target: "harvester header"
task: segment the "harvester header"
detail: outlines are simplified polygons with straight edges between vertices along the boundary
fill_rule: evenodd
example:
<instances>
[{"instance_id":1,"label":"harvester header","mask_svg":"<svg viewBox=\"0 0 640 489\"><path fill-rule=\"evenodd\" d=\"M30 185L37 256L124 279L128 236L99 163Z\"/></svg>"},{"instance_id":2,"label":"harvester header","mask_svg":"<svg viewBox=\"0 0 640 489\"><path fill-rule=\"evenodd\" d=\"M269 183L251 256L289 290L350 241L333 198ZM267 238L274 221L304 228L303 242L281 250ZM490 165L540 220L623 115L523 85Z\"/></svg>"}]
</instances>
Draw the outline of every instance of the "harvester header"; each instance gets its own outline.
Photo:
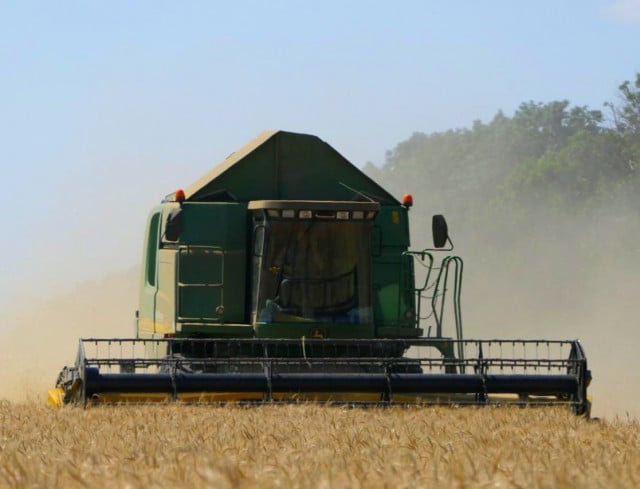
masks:
<instances>
[{"instance_id":1,"label":"harvester header","mask_svg":"<svg viewBox=\"0 0 640 489\"><path fill-rule=\"evenodd\" d=\"M434 247L410 250L408 213L414 199L406 194L400 202L326 143L312 135L275 131L264 133L233 154L192 185L167 195L150 213L145 232L139 306L136 316L135 338L81 339L76 363L62 370L48 400L52 405L150 401L217 402L284 402L319 401L386 404L391 403L569 405L578 415L588 413L587 387L590 377L583 349L578 341L525 340L467 340L463 337L460 298L463 265L461 258L450 254L436 260L437 251L450 252L453 247L443 215L433 216ZM421 264L427 272L423 283L416 284L414 265Z\"/></svg>"}]
</instances>

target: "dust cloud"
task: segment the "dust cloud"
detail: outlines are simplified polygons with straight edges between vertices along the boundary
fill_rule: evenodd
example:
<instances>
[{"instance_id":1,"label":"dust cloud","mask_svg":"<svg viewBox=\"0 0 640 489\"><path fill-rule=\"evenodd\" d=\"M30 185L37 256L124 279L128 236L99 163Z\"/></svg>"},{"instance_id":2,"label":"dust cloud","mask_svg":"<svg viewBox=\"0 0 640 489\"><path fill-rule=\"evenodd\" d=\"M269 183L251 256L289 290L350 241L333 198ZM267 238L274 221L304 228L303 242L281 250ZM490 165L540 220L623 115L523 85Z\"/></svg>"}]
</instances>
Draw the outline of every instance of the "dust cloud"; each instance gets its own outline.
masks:
<instances>
[{"instance_id":1,"label":"dust cloud","mask_svg":"<svg viewBox=\"0 0 640 489\"><path fill-rule=\"evenodd\" d=\"M473 242L463 244L457 251L465 258L465 278L462 301L465 336L481 338L581 339L593 377L589 392L593 399L593 416L640 418L640 322L637 311L640 286L640 232L636 224L630 224L629 218L594 220L564 217L553 222L529 223L525 229L510 229L511 233L522 237L524 243L507 239L493 246L473 247Z\"/></svg>"},{"instance_id":2,"label":"dust cloud","mask_svg":"<svg viewBox=\"0 0 640 489\"><path fill-rule=\"evenodd\" d=\"M56 298L49 292L49 301L34 305L31 309L22 308L9 313L4 317L1 331L7 331L2 335L3 353L0 359L0 398L16 401L35 399L45 402L47 393L54 385L58 372L66 365L73 364L77 351L79 337L132 337L134 330L134 312L137 307L139 273L137 268L109 275L100 281L86 282L78 286L72 293Z\"/></svg>"}]
</instances>

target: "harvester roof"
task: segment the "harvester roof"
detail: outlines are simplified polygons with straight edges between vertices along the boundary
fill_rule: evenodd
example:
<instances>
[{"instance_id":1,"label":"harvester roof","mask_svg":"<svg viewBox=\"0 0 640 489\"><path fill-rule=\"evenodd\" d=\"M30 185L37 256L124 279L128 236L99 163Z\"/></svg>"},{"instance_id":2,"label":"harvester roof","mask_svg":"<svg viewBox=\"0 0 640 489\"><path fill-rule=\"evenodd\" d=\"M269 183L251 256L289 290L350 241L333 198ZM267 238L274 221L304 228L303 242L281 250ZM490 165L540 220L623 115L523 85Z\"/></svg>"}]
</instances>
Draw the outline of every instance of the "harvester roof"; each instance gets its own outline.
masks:
<instances>
[{"instance_id":1,"label":"harvester roof","mask_svg":"<svg viewBox=\"0 0 640 489\"><path fill-rule=\"evenodd\" d=\"M316 136L282 131L266 131L232 154L185 190L186 201L227 201L248 202L254 200L346 200L376 201L384 205L400 205L396 199L328 144Z\"/></svg>"}]
</instances>

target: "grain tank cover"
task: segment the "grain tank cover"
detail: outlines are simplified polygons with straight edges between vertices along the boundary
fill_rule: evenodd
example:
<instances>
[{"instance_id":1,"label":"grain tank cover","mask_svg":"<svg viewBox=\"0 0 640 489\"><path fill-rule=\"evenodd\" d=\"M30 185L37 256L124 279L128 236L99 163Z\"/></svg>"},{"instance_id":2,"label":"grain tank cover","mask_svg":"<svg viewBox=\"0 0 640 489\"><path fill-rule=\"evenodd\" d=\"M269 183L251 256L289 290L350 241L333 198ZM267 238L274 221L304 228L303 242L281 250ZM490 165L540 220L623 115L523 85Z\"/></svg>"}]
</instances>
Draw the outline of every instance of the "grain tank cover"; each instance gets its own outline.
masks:
<instances>
[{"instance_id":1,"label":"grain tank cover","mask_svg":"<svg viewBox=\"0 0 640 489\"><path fill-rule=\"evenodd\" d=\"M329 145L316 136L280 131L267 131L234 153L185 190L186 201L225 201L246 202L260 200L370 201L379 202L383 205L400 205L397 200Z\"/></svg>"}]
</instances>

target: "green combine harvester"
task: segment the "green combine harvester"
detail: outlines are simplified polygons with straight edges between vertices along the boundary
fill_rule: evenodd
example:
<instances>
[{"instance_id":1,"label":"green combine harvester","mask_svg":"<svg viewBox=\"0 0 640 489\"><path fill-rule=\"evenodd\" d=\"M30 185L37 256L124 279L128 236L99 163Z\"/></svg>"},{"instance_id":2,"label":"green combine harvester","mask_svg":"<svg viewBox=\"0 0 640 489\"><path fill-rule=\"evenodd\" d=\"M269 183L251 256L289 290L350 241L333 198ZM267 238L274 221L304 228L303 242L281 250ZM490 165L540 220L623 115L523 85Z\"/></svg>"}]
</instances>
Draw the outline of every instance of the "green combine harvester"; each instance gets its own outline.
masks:
<instances>
[{"instance_id":1,"label":"green combine harvester","mask_svg":"<svg viewBox=\"0 0 640 489\"><path fill-rule=\"evenodd\" d=\"M136 314L135 338L81 339L75 365L63 368L48 399L52 406L161 401L266 403L314 401L355 404L469 404L568 405L576 414L589 415L587 388L591 378L583 348L577 340L464 340L459 306L463 261L452 254L436 260L435 251L452 251L445 218L433 215L433 249L410 251L408 214L413 199L407 194L400 202L318 137L281 131L265 132L233 154L192 186L168 195L151 213L146 226L139 308ZM414 267L424 265L425 277L417 286ZM443 317L453 317L451 331L445 333Z\"/></svg>"}]
</instances>

